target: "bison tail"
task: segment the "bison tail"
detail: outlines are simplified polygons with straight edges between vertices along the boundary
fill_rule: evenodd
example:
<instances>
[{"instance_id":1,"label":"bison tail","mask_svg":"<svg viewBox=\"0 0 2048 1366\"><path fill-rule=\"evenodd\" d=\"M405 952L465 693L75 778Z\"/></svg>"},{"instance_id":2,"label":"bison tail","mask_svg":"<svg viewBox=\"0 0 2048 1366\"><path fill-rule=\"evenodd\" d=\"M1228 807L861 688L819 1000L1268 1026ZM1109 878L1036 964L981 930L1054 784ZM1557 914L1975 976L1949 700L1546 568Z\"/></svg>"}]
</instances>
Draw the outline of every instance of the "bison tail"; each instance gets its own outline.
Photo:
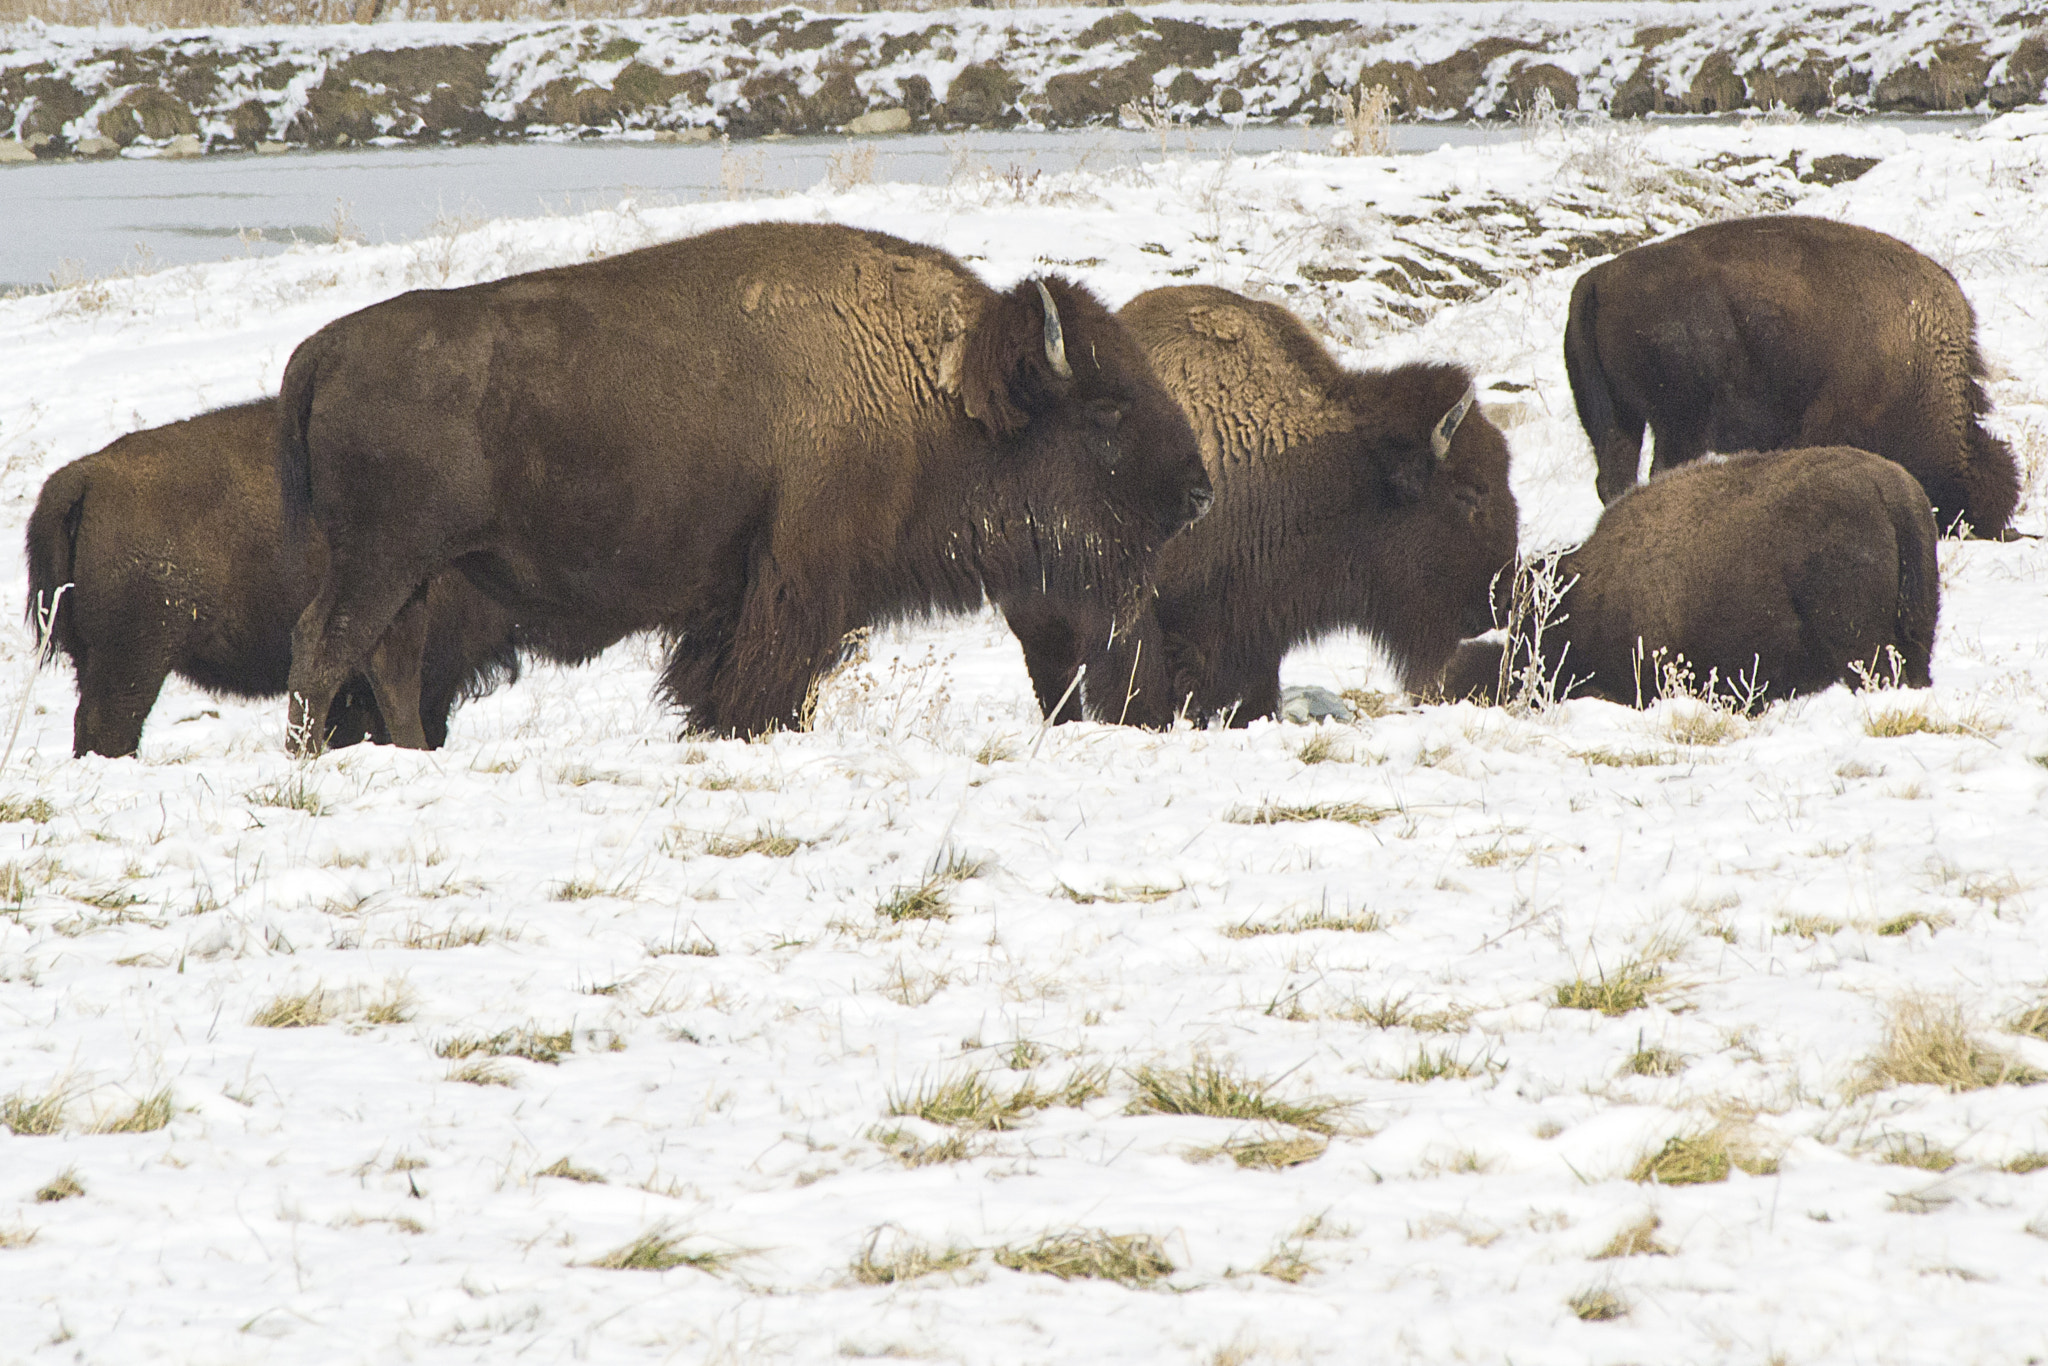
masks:
<instances>
[{"instance_id":1,"label":"bison tail","mask_svg":"<svg viewBox=\"0 0 2048 1366\"><path fill-rule=\"evenodd\" d=\"M61 647L75 662L80 654L73 627L75 614L65 588L73 582L77 539L89 485L82 461L65 466L46 480L28 524L25 547L30 585L25 615L42 651Z\"/></svg>"},{"instance_id":2,"label":"bison tail","mask_svg":"<svg viewBox=\"0 0 2048 1366\"><path fill-rule=\"evenodd\" d=\"M276 454L284 526L289 534L302 534L310 516L312 492L308 429L322 340L318 333L294 350L286 369L280 393Z\"/></svg>"},{"instance_id":3,"label":"bison tail","mask_svg":"<svg viewBox=\"0 0 2048 1366\"><path fill-rule=\"evenodd\" d=\"M1994 539L2005 531L2018 502L2020 479L2016 458L2007 443L1988 432L1983 424L1991 405L1983 386L1984 365L1973 338L1966 357L1968 422L1962 468L1957 481L1963 494L1964 511L1977 535Z\"/></svg>"},{"instance_id":4,"label":"bison tail","mask_svg":"<svg viewBox=\"0 0 2048 1366\"><path fill-rule=\"evenodd\" d=\"M1572 291L1564 340L1564 352L1568 379L1581 423L1597 452L1615 433L1618 425L1614 403L1599 359L1595 337L1597 306L1593 271L1581 274Z\"/></svg>"},{"instance_id":5,"label":"bison tail","mask_svg":"<svg viewBox=\"0 0 2048 1366\"><path fill-rule=\"evenodd\" d=\"M1886 500L1893 525L1898 558L1898 593L1894 643L1900 654L1898 681L1913 687L1931 687L1931 660L1940 606L1940 579L1937 551L1939 535L1930 503L1908 476L1900 495Z\"/></svg>"}]
</instances>

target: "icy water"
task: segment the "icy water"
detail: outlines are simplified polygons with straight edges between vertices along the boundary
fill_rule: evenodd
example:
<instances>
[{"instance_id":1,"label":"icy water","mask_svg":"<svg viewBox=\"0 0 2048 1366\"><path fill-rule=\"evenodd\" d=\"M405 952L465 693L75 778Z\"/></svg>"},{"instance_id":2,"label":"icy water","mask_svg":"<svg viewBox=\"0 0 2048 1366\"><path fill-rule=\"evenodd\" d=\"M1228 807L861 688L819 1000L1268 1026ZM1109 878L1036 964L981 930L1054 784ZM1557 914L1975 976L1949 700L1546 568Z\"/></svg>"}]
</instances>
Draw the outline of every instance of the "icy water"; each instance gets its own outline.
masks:
<instances>
[{"instance_id":1,"label":"icy water","mask_svg":"<svg viewBox=\"0 0 2048 1366\"><path fill-rule=\"evenodd\" d=\"M872 179L932 184L980 171L1029 177L1159 155L1154 135L1108 128L1045 132L978 132L856 140L838 136L756 141L736 145L616 142L413 148L211 156L191 161L138 157L0 168L0 289L40 286L162 266L277 253L295 242L330 242L339 227L370 243L416 239L439 222L582 212L634 197L644 205L687 204L737 193L773 193L811 188L872 151ZM1169 151L1246 154L1327 147L1331 129L1271 126L1190 128L1170 135ZM1393 130L1397 152L1416 155L1443 147L1518 140L1524 135L1515 125L1399 125ZM1922 131L1955 131L1958 119L1885 120Z\"/></svg>"}]
</instances>

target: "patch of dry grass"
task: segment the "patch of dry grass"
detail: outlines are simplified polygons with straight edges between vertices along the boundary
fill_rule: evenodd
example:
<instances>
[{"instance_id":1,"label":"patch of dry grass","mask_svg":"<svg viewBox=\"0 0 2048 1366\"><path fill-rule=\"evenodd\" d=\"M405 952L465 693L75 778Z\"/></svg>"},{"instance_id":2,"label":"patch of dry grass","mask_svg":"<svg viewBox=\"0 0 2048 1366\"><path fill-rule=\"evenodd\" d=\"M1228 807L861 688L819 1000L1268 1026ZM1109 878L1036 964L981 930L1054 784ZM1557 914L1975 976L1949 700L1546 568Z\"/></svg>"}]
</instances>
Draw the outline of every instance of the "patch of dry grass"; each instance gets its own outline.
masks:
<instances>
[{"instance_id":1,"label":"patch of dry grass","mask_svg":"<svg viewBox=\"0 0 2048 1366\"><path fill-rule=\"evenodd\" d=\"M2025 1175L2048 1168L2048 1152L2035 1150L2020 1154L2002 1165L2001 1170L2009 1174Z\"/></svg>"},{"instance_id":2,"label":"patch of dry grass","mask_svg":"<svg viewBox=\"0 0 2048 1366\"><path fill-rule=\"evenodd\" d=\"M1661 1219L1653 1213L1646 1213L1641 1218L1620 1230L1598 1253L1594 1254L1593 1260L1609 1260L1637 1256L1671 1256L1671 1249L1656 1238L1655 1234L1661 1226Z\"/></svg>"},{"instance_id":3,"label":"patch of dry grass","mask_svg":"<svg viewBox=\"0 0 2048 1366\"><path fill-rule=\"evenodd\" d=\"M791 857L805 847L806 842L771 827L765 827L747 836L714 836L705 843L702 853L711 857L731 859L756 854L777 859Z\"/></svg>"},{"instance_id":4,"label":"patch of dry grass","mask_svg":"<svg viewBox=\"0 0 2048 1366\"><path fill-rule=\"evenodd\" d=\"M407 1023L413 1019L416 1007L416 999L410 987L401 980L388 984L384 994L364 1005L363 1016L366 1023L374 1025L393 1025Z\"/></svg>"},{"instance_id":5,"label":"patch of dry grass","mask_svg":"<svg viewBox=\"0 0 2048 1366\"><path fill-rule=\"evenodd\" d=\"M1424 1046L1391 1079L1404 1082L1423 1083L1448 1079L1456 1080L1499 1072L1506 1064L1495 1061L1490 1053L1477 1059L1461 1059L1454 1048L1430 1049Z\"/></svg>"},{"instance_id":6,"label":"patch of dry grass","mask_svg":"<svg viewBox=\"0 0 2048 1366\"><path fill-rule=\"evenodd\" d=\"M2010 1032L2030 1036L2048 1043L2048 1001L2043 1001L2019 1013L2006 1026Z\"/></svg>"},{"instance_id":7,"label":"patch of dry grass","mask_svg":"<svg viewBox=\"0 0 2048 1366\"><path fill-rule=\"evenodd\" d=\"M1862 1075L1850 1090L1858 1095L1902 1085L1933 1085L1954 1093L2002 1085L2034 1085L2048 1077L1974 1037L1960 1002L1923 996L1907 996L1895 1002L1889 1015L1881 1048L1864 1063Z\"/></svg>"},{"instance_id":8,"label":"patch of dry grass","mask_svg":"<svg viewBox=\"0 0 2048 1366\"><path fill-rule=\"evenodd\" d=\"M906 1168L916 1168L967 1160L975 1156L978 1149L961 1134L952 1134L940 1139L926 1141L903 1127L871 1129L868 1136Z\"/></svg>"},{"instance_id":9,"label":"patch of dry grass","mask_svg":"<svg viewBox=\"0 0 2048 1366\"><path fill-rule=\"evenodd\" d=\"M289 1028L312 1027L326 1024L339 1013L338 1004L324 988L317 985L306 990L282 992L254 1012L248 1022L253 1026L267 1028Z\"/></svg>"},{"instance_id":10,"label":"patch of dry grass","mask_svg":"<svg viewBox=\"0 0 2048 1366\"><path fill-rule=\"evenodd\" d=\"M68 1168L34 1193L36 1203L53 1203L84 1196L86 1189L72 1168Z\"/></svg>"},{"instance_id":11,"label":"patch of dry grass","mask_svg":"<svg viewBox=\"0 0 2048 1366\"><path fill-rule=\"evenodd\" d=\"M1247 1169L1278 1170L1307 1163L1321 1157L1328 1149L1328 1140L1309 1134L1297 1133L1240 1137L1231 1139L1220 1145L1193 1149L1186 1154L1188 1161L1200 1163L1227 1155L1238 1167Z\"/></svg>"},{"instance_id":12,"label":"patch of dry grass","mask_svg":"<svg viewBox=\"0 0 2048 1366\"><path fill-rule=\"evenodd\" d=\"M1589 1010L1613 1017L1644 1007L1665 982L1661 963L1647 957L1626 960L1611 974L1600 971L1593 980L1579 977L1554 988L1554 1004L1559 1008Z\"/></svg>"},{"instance_id":13,"label":"patch of dry grass","mask_svg":"<svg viewBox=\"0 0 2048 1366\"><path fill-rule=\"evenodd\" d=\"M1082 905L1100 903L1122 904L1129 903L1148 904L1162 900L1185 889L1184 885L1173 887L1145 885L1124 886L1112 884L1098 891L1084 892L1060 883L1060 893L1069 901Z\"/></svg>"},{"instance_id":14,"label":"patch of dry grass","mask_svg":"<svg viewBox=\"0 0 2048 1366\"><path fill-rule=\"evenodd\" d=\"M1640 1158L1628 1175L1635 1182L1669 1185L1711 1184L1726 1180L1731 1171L1738 1169L1753 1175L1770 1175L1779 1169L1776 1159L1758 1152L1741 1126L1724 1123L1702 1132L1669 1138L1659 1149Z\"/></svg>"},{"instance_id":15,"label":"patch of dry grass","mask_svg":"<svg viewBox=\"0 0 2048 1366\"><path fill-rule=\"evenodd\" d=\"M165 1087L136 1101L129 1109L97 1125L92 1132L102 1134L133 1134L155 1132L167 1127L174 1113L171 1088Z\"/></svg>"},{"instance_id":16,"label":"patch of dry grass","mask_svg":"<svg viewBox=\"0 0 2048 1366\"><path fill-rule=\"evenodd\" d=\"M1659 1046L1642 1046L1639 1038L1639 1046L1622 1065L1626 1074L1650 1077L1668 1077L1676 1075L1683 1071L1687 1064L1683 1056Z\"/></svg>"},{"instance_id":17,"label":"patch of dry grass","mask_svg":"<svg viewBox=\"0 0 2048 1366\"><path fill-rule=\"evenodd\" d=\"M61 1132L64 1126L65 1110L70 1098L70 1088L59 1086L40 1096L33 1096L22 1090L0 1101L0 1124L17 1136L48 1136Z\"/></svg>"},{"instance_id":18,"label":"patch of dry grass","mask_svg":"<svg viewBox=\"0 0 2048 1366\"><path fill-rule=\"evenodd\" d=\"M1348 745L1341 744L1333 730L1320 727L1293 750L1294 757L1304 764L1311 765L1329 762L1349 762L1352 756Z\"/></svg>"},{"instance_id":19,"label":"patch of dry grass","mask_svg":"<svg viewBox=\"0 0 2048 1366\"><path fill-rule=\"evenodd\" d=\"M1398 808L1377 806L1358 802L1330 802L1301 805L1287 805L1268 802L1256 808L1237 807L1226 813L1225 820L1231 823L1257 825L1329 821L1359 825L1370 825L1398 813Z\"/></svg>"},{"instance_id":20,"label":"patch of dry grass","mask_svg":"<svg viewBox=\"0 0 2048 1366\"><path fill-rule=\"evenodd\" d=\"M1327 1134L1335 1129L1332 1117L1348 1108L1343 1102L1317 1096L1287 1102L1271 1096L1271 1082L1243 1076L1207 1057L1198 1057L1186 1067L1177 1068L1143 1065L1130 1075L1137 1091L1127 1108L1129 1114L1195 1115L1271 1122Z\"/></svg>"},{"instance_id":21,"label":"patch of dry grass","mask_svg":"<svg viewBox=\"0 0 2048 1366\"><path fill-rule=\"evenodd\" d=\"M1836 934L1846 927L1843 921L1815 914L1798 914L1787 917L1778 924L1776 933L1811 939Z\"/></svg>"},{"instance_id":22,"label":"patch of dry grass","mask_svg":"<svg viewBox=\"0 0 2048 1366\"><path fill-rule=\"evenodd\" d=\"M941 1249L898 1236L884 1249L883 1240L887 1230L879 1228L872 1231L860 1252L850 1264L849 1271L857 1284L872 1286L899 1284L930 1275L955 1272L972 1265L981 1255L976 1249L954 1245Z\"/></svg>"},{"instance_id":23,"label":"patch of dry grass","mask_svg":"<svg viewBox=\"0 0 2048 1366\"><path fill-rule=\"evenodd\" d=\"M1030 1075L1012 1090L994 1084L995 1071L970 1070L945 1079L920 1082L914 1090L888 1095L889 1115L914 1117L950 1128L978 1131L1012 1130L1034 1111L1052 1107L1077 1108L1105 1093L1108 1076L1107 1067L1078 1068L1057 1086L1043 1087Z\"/></svg>"},{"instance_id":24,"label":"patch of dry grass","mask_svg":"<svg viewBox=\"0 0 2048 1366\"><path fill-rule=\"evenodd\" d=\"M1879 1160L1887 1164L1944 1173L1956 1166L1961 1160L1955 1152L1920 1135L1892 1135L1880 1151Z\"/></svg>"},{"instance_id":25,"label":"patch of dry grass","mask_svg":"<svg viewBox=\"0 0 2048 1366\"><path fill-rule=\"evenodd\" d=\"M573 1051L573 1030L552 1033L528 1028L503 1030L491 1035L461 1035L443 1041L435 1047L436 1056L457 1061L479 1055L487 1057L519 1057L533 1062L551 1065L558 1064L563 1055Z\"/></svg>"},{"instance_id":26,"label":"patch of dry grass","mask_svg":"<svg viewBox=\"0 0 2048 1366\"><path fill-rule=\"evenodd\" d=\"M1356 997L1330 1012L1330 1018L1374 1025L1379 1028L1408 1028L1427 1033L1456 1033L1464 1030L1475 1011L1473 1007L1457 1004L1434 1010L1419 1010L1412 1007L1408 995L1386 996L1371 1000Z\"/></svg>"},{"instance_id":27,"label":"patch of dry grass","mask_svg":"<svg viewBox=\"0 0 2048 1366\"><path fill-rule=\"evenodd\" d=\"M1243 939L1272 935L1286 935L1321 930L1363 933L1376 933L1386 928L1386 922L1377 914L1370 912L1334 914L1326 910L1300 912L1263 922L1248 919L1219 931L1228 939Z\"/></svg>"},{"instance_id":28,"label":"patch of dry grass","mask_svg":"<svg viewBox=\"0 0 2048 1366\"><path fill-rule=\"evenodd\" d=\"M55 814L54 808L47 799L40 797L29 799L8 797L0 799L0 824L27 822L41 824L49 822Z\"/></svg>"},{"instance_id":29,"label":"patch of dry grass","mask_svg":"<svg viewBox=\"0 0 2048 1366\"><path fill-rule=\"evenodd\" d=\"M1626 1317L1630 1310L1627 1301L1611 1288L1595 1287L1579 1292L1567 1302L1575 1316L1585 1322L1606 1322Z\"/></svg>"},{"instance_id":30,"label":"patch of dry grass","mask_svg":"<svg viewBox=\"0 0 2048 1366\"><path fill-rule=\"evenodd\" d=\"M1620 768L1658 766L1676 763L1677 756L1668 752L1648 751L1623 751L1604 747L1572 752L1572 757L1590 765Z\"/></svg>"},{"instance_id":31,"label":"patch of dry grass","mask_svg":"<svg viewBox=\"0 0 2048 1366\"><path fill-rule=\"evenodd\" d=\"M35 1241L39 1231L24 1224L17 1223L12 1226L0 1226L0 1250L5 1250L26 1247Z\"/></svg>"},{"instance_id":32,"label":"patch of dry grass","mask_svg":"<svg viewBox=\"0 0 2048 1366\"><path fill-rule=\"evenodd\" d=\"M1925 926L1931 934L1941 929L1948 928L1953 922L1945 915L1919 910L1914 910L1887 919L1876 924L1873 928L1877 935L1883 937L1899 937L1908 934L1915 928Z\"/></svg>"},{"instance_id":33,"label":"patch of dry grass","mask_svg":"<svg viewBox=\"0 0 2048 1366\"><path fill-rule=\"evenodd\" d=\"M430 927L417 919L407 924L402 934L395 940L382 941L387 944L411 950L440 951L481 945L495 936L507 937L485 925L459 922L443 927Z\"/></svg>"},{"instance_id":34,"label":"patch of dry grass","mask_svg":"<svg viewBox=\"0 0 2048 1366\"><path fill-rule=\"evenodd\" d=\"M587 1264L598 1269L664 1271L685 1266L714 1275L742 1254L733 1250L686 1250L682 1245L685 1237L662 1225L648 1230L632 1241Z\"/></svg>"},{"instance_id":35,"label":"patch of dry grass","mask_svg":"<svg viewBox=\"0 0 2048 1366\"><path fill-rule=\"evenodd\" d=\"M918 883L899 887L881 901L876 908L876 916L893 923L915 920L947 920L951 914L951 888L959 882L981 876L987 869L987 862L955 853L948 853L935 860Z\"/></svg>"},{"instance_id":36,"label":"patch of dry grass","mask_svg":"<svg viewBox=\"0 0 2048 1366\"><path fill-rule=\"evenodd\" d=\"M607 1178L597 1171L575 1165L569 1157L563 1156L554 1163L535 1172L535 1177L550 1177L585 1184L607 1184Z\"/></svg>"},{"instance_id":37,"label":"patch of dry grass","mask_svg":"<svg viewBox=\"0 0 2048 1366\"><path fill-rule=\"evenodd\" d=\"M1112 1235L1102 1231L1078 1229L1056 1234L1047 1234L1029 1245L1007 1245L993 1249L992 1256L999 1265L1013 1270L1054 1276L1062 1280L1102 1279L1137 1288L1150 1287L1177 1270L1158 1240L1147 1234Z\"/></svg>"},{"instance_id":38,"label":"patch of dry grass","mask_svg":"<svg viewBox=\"0 0 2048 1366\"><path fill-rule=\"evenodd\" d=\"M1888 704L1873 706L1867 711L1864 723L1865 734L1877 738L1900 738L1921 734L1986 736L2004 728L2001 722L1974 713L1958 718L1948 718L1930 710L1924 702L1904 705Z\"/></svg>"},{"instance_id":39,"label":"patch of dry grass","mask_svg":"<svg viewBox=\"0 0 2048 1366\"><path fill-rule=\"evenodd\" d=\"M479 1058L464 1062L451 1069L446 1075L446 1080L481 1086L517 1087L517 1076L501 1063L485 1058Z\"/></svg>"}]
</instances>

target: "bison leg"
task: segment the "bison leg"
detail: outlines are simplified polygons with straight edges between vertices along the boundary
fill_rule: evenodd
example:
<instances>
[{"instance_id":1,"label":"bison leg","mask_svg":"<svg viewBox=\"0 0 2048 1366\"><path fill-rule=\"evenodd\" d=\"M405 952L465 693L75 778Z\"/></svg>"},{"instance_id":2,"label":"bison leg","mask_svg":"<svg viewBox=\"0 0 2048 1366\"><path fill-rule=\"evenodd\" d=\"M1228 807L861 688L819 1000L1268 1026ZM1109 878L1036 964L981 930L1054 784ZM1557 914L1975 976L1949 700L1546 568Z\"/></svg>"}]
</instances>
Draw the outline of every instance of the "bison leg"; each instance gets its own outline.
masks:
<instances>
[{"instance_id":1,"label":"bison leg","mask_svg":"<svg viewBox=\"0 0 2048 1366\"><path fill-rule=\"evenodd\" d=\"M702 729L747 738L777 729L802 729L806 700L813 682L837 661L845 648L847 625L837 606L771 564L751 580L728 643L713 653L708 666L700 650L678 651L668 669L672 698L691 707L693 723ZM700 696L691 696L680 685L699 680Z\"/></svg>"},{"instance_id":2,"label":"bison leg","mask_svg":"<svg viewBox=\"0 0 2048 1366\"><path fill-rule=\"evenodd\" d=\"M319 753L325 742L318 723L326 718L337 694L351 674L370 670L372 654L426 577L399 577L388 573L353 573L337 554L318 593L300 616L293 633L292 665L289 673L288 748L295 754ZM424 749L424 738L417 711L417 658L414 654L413 712L395 717L387 708L383 720L397 743Z\"/></svg>"},{"instance_id":3,"label":"bison leg","mask_svg":"<svg viewBox=\"0 0 2048 1366\"><path fill-rule=\"evenodd\" d=\"M1022 648L1025 664L1043 716L1053 725L1083 720L1083 698L1075 683L1083 652L1078 631L1069 616L1041 597L999 603L1007 624Z\"/></svg>"},{"instance_id":4,"label":"bison leg","mask_svg":"<svg viewBox=\"0 0 2048 1366\"><path fill-rule=\"evenodd\" d=\"M74 757L93 753L115 758L135 755L145 723L169 672L159 652L131 649L123 659L103 649L92 652L79 672L79 703L74 714Z\"/></svg>"},{"instance_id":5,"label":"bison leg","mask_svg":"<svg viewBox=\"0 0 2048 1366\"><path fill-rule=\"evenodd\" d=\"M327 749L343 748L367 741L389 745L390 740L374 698L366 681L354 676L337 694L328 712L324 744Z\"/></svg>"},{"instance_id":6,"label":"bison leg","mask_svg":"<svg viewBox=\"0 0 2048 1366\"><path fill-rule=\"evenodd\" d=\"M421 712L421 662L424 651L427 616L424 594L416 596L400 611L372 653L369 683L392 744L405 748L430 749Z\"/></svg>"},{"instance_id":7,"label":"bison leg","mask_svg":"<svg viewBox=\"0 0 2048 1366\"><path fill-rule=\"evenodd\" d=\"M1612 412L1612 424L1595 438L1595 454L1597 467L1596 492L1605 506L1638 484L1641 471L1642 445L1646 424L1644 415L1623 403L1615 402ZM1658 439L1656 453L1660 460L1663 454L1663 441Z\"/></svg>"}]
</instances>

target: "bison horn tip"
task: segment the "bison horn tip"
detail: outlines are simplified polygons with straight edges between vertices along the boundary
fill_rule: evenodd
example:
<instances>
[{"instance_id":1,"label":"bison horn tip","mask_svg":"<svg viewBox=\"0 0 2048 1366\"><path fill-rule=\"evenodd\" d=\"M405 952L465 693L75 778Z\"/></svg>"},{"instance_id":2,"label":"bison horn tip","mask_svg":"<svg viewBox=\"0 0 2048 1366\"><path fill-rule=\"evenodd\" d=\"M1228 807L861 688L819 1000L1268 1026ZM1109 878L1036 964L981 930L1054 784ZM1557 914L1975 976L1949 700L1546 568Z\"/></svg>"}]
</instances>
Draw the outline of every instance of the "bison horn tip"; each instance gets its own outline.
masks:
<instances>
[{"instance_id":1,"label":"bison horn tip","mask_svg":"<svg viewBox=\"0 0 2048 1366\"><path fill-rule=\"evenodd\" d=\"M1476 385L1469 382L1467 387L1459 399L1443 416L1431 431L1431 445L1437 460L1445 459L1454 435L1476 400Z\"/></svg>"},{"instance_id":2,"label":"bison horn tip","mask_svg":"<svg viewBox=\"0 0 2048 1366\"><path fill-rule=\"evenodd\" d=\"M1044 345L1047 359L1054 372L1063 379L1072 379L1072 371L1066 356L1062 327L1055 303L1048 289L1042 280L1034 280L1035 284L1042 300L1044 308Z\"/></svg>"}]
</instances>

